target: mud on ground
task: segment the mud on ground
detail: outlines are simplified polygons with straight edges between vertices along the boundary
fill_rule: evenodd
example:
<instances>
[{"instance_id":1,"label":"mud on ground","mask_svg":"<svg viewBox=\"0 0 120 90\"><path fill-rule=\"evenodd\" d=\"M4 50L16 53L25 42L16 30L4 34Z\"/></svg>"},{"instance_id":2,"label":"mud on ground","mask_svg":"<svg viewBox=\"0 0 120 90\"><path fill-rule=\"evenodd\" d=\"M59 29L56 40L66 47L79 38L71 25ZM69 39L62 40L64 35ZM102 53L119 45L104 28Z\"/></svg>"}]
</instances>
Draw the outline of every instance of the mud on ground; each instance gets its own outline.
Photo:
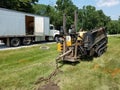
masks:
<instances>
[{"instance_id":1,"label":"mud on ground","mask_svg":"<svg viewBox=\"0 0 120 90\"><path fill-rule=\"evenodd\" d=\"M36 90L60 90L60 87L56 84L54 82L50 82L45 85L38 87L38 89Z\"/></svg>"}]
</instances>

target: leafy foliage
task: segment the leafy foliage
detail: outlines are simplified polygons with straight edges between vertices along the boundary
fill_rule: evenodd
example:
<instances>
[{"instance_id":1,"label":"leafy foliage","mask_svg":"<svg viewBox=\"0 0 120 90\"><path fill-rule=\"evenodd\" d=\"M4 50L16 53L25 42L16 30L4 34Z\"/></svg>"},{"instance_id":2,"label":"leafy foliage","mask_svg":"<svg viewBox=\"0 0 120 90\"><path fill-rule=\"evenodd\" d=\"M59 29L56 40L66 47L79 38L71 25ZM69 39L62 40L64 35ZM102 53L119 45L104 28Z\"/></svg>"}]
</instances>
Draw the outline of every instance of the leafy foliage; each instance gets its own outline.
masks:
<instances>
[{"instance_id":1,"label":"leafy foliage","mask_svg":"<svg viewBox=\"0 0 120 90\"><path fill-rule=\"evenodd\" d=\"M67 16L67 28L69 28L72 23L73 25L74 19L74 10L78 9L77 8L73 3L71 0L57 0L56 5L57 6L53 7L49 5L45 5L37 4L39 5L34 5L35 13L40 15L49 16L50 18L50 23L54 24L59 30L61 25L62 27L63 19L63 14L64 12Z\"/></svg>"},{"instance_id":2,"label":"leafy foliage","mask_svg":"<svg viewBox=\"0 0 120 90\"><path fill-rule=\"evenodd\" d=\"M57 0L56 5L56 7L55 7L58 12L58 13L61 19L64 13L67 15L67 29L69 29L70 25L73 24L74 20L74 11L78 9L77 8L73 3L71 0ZM62 25L62 20L61 21L60 19L59 24Z\"/></svg>"},{"instance_id":3,"label":"leafy foliage","mask_svg":"<svg viewBox=\"0 0 120 90\"><path fill-rule=\"evenodd\" d=\"M107 25L108 34L116 34L120 33L120 22L116 20L111 20L113 21L110 21Z\"/></svg>"},{"instance_id":4,"label":"leafy foliage","mask_svg":"<svg viewBox=\"0 0 120 90\"><path fill-rule=\"evenodd\" d=\"M105 26L108 22L110 19L109 17L104 14L102 10L95 10L97 9L93 6L83 6L83 9L79 9L79 19L80 27L81 27L86 30L88 29L89 30L94 29L92 28L98 27Z\"/></svg>"},{"instance_id":5,"label":"leafy foliage","mask_svg":"<svg viewBox=\"0 0 120 90\"><path fill-rule=\"evenodd\" d=\"M32 9L32 4L36 4L35 3L39 1L37 0L0 0L0 7L4 8L11 9L19 11L29 12L31 12L29 13L34 12L33 7Z\"/></svg>"},{"instance_id":6,"label":"leafy foliage","mask_svg":"<svg viewBox=\"0 0 120 90\"><path fill-rule=\"evenodd\" d=\"M67 18L67 28L68 30L73 23L74 25L74 11L77 10L78 10L78 29L83 28L85 30L90 30L96 27L106 26L109 21L110 21L110 17L106 16L103 12L102 10L95 10L97 9L93 6L85 6L81 9L79 9L75 6L71 0L57 0L56 5L55 7L44 5L35 5L33 6L37 8L34 8L36 12L36 14L44 15L45 16L49 16L51 20L51 23L58 27L58 29L61 25L62 27L63 19L63 13L65 13Z\"/></svg>"}]
</instances>

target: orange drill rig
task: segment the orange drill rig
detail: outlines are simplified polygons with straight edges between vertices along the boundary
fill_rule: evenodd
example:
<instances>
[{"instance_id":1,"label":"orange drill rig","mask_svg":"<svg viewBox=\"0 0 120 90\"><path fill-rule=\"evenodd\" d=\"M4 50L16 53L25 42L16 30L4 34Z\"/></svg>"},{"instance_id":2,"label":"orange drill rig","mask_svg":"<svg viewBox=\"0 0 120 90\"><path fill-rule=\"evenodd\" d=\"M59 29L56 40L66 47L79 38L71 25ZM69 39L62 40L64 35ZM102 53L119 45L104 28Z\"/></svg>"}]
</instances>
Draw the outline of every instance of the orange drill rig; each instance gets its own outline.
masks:
<instances>
[{"instance_id":1,"label":"orange drill rig","mask_svg":"<svg viewBox=\"0 0 120 90\"><path fill-rule=\"evenodd\" d=\"M60 53L61 53L57 58L56 60L59 61L59 60L66 61L74 62L78 61L83 58L88 57L100 56L106 51L107 47L107 43L108 41L106 31L104 27L103 27L96 29L88 31L79 30L81 31L77 32L76 32L77 30L77 14L75 10L75 16L74 25L72 25L70 30L68 31L70 32L67 32L66 27L66 16L64 13L63 18L63 33L62 33L60 38L59 39L58 45L57 43L58 48L57 48Z\"/></svg>"}]
</instances>

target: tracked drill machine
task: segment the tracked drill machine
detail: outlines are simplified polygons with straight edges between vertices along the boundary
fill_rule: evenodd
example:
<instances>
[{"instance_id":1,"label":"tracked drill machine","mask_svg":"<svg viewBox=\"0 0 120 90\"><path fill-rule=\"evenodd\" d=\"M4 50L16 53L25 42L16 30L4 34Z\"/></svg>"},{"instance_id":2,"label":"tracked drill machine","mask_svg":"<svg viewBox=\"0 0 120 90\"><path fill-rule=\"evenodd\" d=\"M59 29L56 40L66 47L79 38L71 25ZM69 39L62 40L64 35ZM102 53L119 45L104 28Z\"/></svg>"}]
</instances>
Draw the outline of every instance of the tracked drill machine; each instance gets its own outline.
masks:
<instances>
[{"instance_id":1,"label":"tracked drill machine","mask_svg":"<svg viewBox=\"0 0 120 90\"><path fill-rule=\"evenodd\" d=\"M57 58L56 60L58 61L60 60L74 62L78 61L87 57L89 60L89 57L95 57L100 56L106 51L107 47L107 42L108 42L105 28L103 27L96 29L95 29L88 31L80 30L79 32L75 32L77 31L77 14L75 11L75 16L74 25L72 25L70 30L69 31L68 33L65 26L66 26L66 16L64 13L63 18L63 33L61 33L61 37L59 38L58 45L57 43L58 48L57 48L60 53L60 54Z\"/></svg>"}]
</instances>

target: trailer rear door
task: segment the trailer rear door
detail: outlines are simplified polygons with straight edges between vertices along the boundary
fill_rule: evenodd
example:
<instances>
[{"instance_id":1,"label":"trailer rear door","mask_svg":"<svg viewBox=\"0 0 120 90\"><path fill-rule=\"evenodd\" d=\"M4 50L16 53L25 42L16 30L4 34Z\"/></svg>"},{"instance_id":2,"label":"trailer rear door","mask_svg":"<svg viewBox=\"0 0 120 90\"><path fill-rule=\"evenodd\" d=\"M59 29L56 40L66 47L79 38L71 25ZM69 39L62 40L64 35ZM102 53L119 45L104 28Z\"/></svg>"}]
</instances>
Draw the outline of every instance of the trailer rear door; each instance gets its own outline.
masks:
<instances>
[{"instance_id":1,"label":"trailer rear door","mask_svg":"<svg viewBox=\"0 0 120 90\"><path fill-rule=\"evenodd\" d=\"M43 36L44 34L44 18L43 17L35 16L35 35Z\"/></svg>"}]
</instances>

